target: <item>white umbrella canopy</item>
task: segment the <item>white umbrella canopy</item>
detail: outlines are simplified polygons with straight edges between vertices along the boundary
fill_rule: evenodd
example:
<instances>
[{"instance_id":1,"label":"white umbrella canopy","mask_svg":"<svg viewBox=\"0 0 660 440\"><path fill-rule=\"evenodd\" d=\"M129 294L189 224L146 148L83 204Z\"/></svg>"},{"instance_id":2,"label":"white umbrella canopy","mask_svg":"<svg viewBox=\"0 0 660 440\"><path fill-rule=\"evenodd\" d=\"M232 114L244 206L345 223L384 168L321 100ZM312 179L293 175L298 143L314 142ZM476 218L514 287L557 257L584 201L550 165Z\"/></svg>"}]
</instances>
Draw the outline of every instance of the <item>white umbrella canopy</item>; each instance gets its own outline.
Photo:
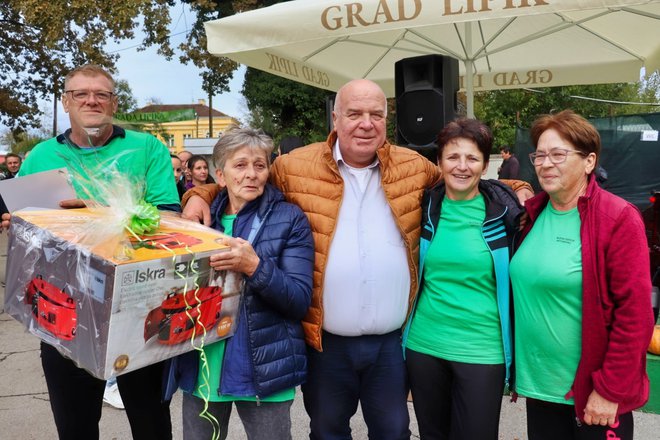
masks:
<instances>
[{"instance_id":1,"label":"white umbrella canopy","mask_svg":"<svg viewBox=\"0 0 660 440\"><path fill-rule=\"evenodd\" d=\"M394 63L404 58L432 54L451 56L460 60L461 85L468 95L468 113L472 115L473 92L482 90L638 81L642 66L650 73L660 67L660 0L360 0L350 3L333 0L295 0L205 23L209 52L249 66L300 82L335 91L350 79L363 78L376 81L390 97L394 95Z\"/></svg>"}]
</instances>

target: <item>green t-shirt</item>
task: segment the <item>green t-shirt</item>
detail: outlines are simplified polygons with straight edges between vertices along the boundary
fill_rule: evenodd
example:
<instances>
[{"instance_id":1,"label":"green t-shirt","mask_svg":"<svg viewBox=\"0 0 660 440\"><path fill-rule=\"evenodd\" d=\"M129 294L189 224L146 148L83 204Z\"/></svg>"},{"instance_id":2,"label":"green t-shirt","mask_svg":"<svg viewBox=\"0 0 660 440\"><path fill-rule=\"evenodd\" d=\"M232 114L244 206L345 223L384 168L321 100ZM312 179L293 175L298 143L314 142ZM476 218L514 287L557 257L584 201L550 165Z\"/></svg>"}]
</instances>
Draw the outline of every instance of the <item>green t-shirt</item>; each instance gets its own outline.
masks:
<instances>
[{"instance_id":1,"label":"green t-shirt","mask_svg":"<svg viewBox=\"0 0 660 440\"><path fill-rule=\"evenodd\" d=\"M256 396L239 396L223 395L219 393L220 385L220 381L225 350L225 340L221 340L203 348L206 359L206 367L202 358L200 361L197 384L196 388L193 394L197 397L213 402L244 401L256 401ZM281 402L295 399L295 388L290 388L259 399L260 401L269 402ZM231 236L233 232L233 225L236 215L222 215L221 222L225 234Z\"/></svg>"},{"instance_id":2,"label":"green t-shirt","mask_svg":"<svg viewBox=\"0 0 660 440\"><path fill-rule=\"evenodd\" d=\"M98 187L88 180L90 174L101 181L107 181L110 177L110 170L117 170L127 182L118 182L127 188L142 185L144 194L144 200L154 205L180 204L173 174L169 152L165 146L152 135L126 130L125 137L115 136L106 146L91 148L80 148L72 144L58 142L55 137L36 145L19 170L19 176L23 176L49 170L66 167L73 176L73 185L79 198L87 199L92 198L103 203L99 198Z\"/></svg>"},{"instance_id":3,"label":"green t-shirt","mask_svg":"<svg viewBox=\"0 0 660 440\"><path fill-rule=\"evenodd\" d=\"M504 364L503 344L496 298L496 286L492 256L482 235L482 227L485 216L484 197L480 194L471 200L457 201L444 197L437 232L430 245L424 264L424 284L410 329L406 346L414 351L457 362L488 364Z\"/></svg>"},{"instance_id":4,"label":"green t-shirt","mask_svg":"<svg viewBox=\"0 0 660 440\"><path fill-rule=\"evenodd\" d=\"M573 399L566 400L565 395L569 392L573 382L581 354L582 288L582 264L579 214L577 208L567 211L556 211L549 203L539 216L533 227L512 259L510 273L514 295L517 390L521 395L555 403L573 404Z\"/></svg>"}]
</instances>

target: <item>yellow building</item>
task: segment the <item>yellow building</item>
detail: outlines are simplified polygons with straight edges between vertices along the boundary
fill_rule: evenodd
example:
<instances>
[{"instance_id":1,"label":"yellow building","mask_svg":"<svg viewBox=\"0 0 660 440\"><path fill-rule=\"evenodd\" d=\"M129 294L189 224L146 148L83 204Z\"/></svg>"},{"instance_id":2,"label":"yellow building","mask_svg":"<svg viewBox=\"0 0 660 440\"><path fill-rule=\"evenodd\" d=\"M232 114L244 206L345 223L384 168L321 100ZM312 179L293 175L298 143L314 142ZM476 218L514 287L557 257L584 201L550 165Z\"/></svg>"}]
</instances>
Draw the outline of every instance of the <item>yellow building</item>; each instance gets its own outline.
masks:
<instances>
[{"instance_id":1,"label":"yellow building","mask_svg":"<svg viewBox=\"0 0 660 440\"><path fill-rule=\"evenodd\" d=\"M184 139L209 138L217 138L230 126L239 124L238 120L219 111L208 107L204 99L200 99L197 104L151 104L134 111L133 113L151 113L176 112L191 110L190 115L191 119L179 120L154 124L145 124L144 128L152 133L168 146L172 152L177 153L184 150ZM209 115L212 111L212 134L209 130Z\"/></svg>"}]
</instances>

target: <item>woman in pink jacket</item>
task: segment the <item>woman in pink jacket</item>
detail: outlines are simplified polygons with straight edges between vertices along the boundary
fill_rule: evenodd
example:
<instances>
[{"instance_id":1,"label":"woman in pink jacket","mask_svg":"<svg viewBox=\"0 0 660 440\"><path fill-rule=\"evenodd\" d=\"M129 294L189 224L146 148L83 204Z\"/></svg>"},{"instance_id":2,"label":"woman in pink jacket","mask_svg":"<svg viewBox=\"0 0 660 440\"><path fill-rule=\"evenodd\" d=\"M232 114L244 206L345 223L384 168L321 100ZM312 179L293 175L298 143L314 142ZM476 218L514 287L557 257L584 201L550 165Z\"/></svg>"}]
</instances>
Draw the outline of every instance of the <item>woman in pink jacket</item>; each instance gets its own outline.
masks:
<instances>
[{"instance_id":1,"label":"woman in pink jacket","mask_svg":"<svg viewBox=\"0 0 660 440\"><path fill-rule=\"evenodd\" d=\"M598 186L593 175L600 151L600 137L596 129L583 118L570 110L541 117L532 125L531 136L536 149L530 156L543 191L524 205L530 217L521 235L522 241L511 262L510 271L514 295L516 364L516 391L527 398L527 422L529 439L633 439L633 411L648 400L649 384L645 368L645 354L653 328L650 292L649 256L644 227L640 214L634 206Z\"/></svg>"}]
</instances>

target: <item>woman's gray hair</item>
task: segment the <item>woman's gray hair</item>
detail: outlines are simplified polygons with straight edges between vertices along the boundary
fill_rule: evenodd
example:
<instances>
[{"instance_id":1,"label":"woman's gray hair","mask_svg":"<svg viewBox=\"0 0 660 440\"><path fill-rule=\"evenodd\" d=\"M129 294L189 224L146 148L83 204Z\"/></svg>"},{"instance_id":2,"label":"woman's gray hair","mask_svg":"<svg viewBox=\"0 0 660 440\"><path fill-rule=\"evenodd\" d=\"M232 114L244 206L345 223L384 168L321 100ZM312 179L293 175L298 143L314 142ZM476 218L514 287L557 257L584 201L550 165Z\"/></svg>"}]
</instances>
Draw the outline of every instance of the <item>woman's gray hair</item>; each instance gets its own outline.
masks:
<instances>
[{"instance_id":1,"label":"woman's gray hair","mask_svg":"<svg viewBox=\"0 0 660 440\"><path fill-rule=\"evenodd\" d=\"M248 127L242 128L235 126L230 126L221 136L219 140L214 147L213 154L213 162L216 168L220 170L224 169L227 160L237 151L245 147L263 152L266 156L268 165L270 165L273 148L273 140L261 130Z\"/></svg>"}]
</instances>

